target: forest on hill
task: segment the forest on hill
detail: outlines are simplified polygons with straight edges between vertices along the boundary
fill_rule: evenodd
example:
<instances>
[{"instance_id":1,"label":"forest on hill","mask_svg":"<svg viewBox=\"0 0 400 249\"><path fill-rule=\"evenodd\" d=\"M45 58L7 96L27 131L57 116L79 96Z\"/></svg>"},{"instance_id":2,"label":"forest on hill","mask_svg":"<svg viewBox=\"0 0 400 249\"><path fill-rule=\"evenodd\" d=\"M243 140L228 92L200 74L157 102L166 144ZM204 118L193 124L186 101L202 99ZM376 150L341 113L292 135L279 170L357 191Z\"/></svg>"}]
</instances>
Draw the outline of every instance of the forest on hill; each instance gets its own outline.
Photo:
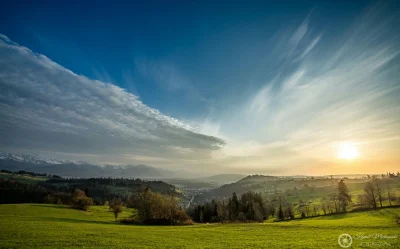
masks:
<instances>
[{"instance_id":1,"label":"forest on hill","mask_svg":"<svg viewBox=\"0 0 400 249\"><path fill-rule=\"evenodd\" d=\"M128 199L132 193L139 191L145 188L150 188L154 192L177 197L182 197L182 195L175 186L161 181L150 181L139 179L113 178L64 178L57 176L24 171L12 172L7 170L3 170L0 174L0 203L44 203L45 199L48 195L57 196L62 199L62 196L69 196L77 189L83 190L88 197L92 198L95 204L103 204L115 198L119 198L128 203Z\"/></svg>"}]
</instances>

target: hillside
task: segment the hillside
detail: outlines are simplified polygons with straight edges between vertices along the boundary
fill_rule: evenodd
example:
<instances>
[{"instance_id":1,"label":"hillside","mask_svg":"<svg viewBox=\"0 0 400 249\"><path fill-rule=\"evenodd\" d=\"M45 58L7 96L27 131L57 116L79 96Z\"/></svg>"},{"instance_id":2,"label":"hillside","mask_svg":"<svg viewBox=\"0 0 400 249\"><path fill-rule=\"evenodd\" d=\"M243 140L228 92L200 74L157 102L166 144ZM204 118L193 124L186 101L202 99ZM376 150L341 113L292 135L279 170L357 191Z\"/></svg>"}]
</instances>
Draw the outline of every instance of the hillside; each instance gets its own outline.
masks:
<instances>
[{"instance_id":1,"label":"hillside","mask_svg":"<svg viewBox=\"0 0 400 249\"><path fill-rule=\"evenodd\" d=\"M216 175L215 175L198 179L198 180L206 182L217 183L222 185L223 184L227 184L235 182L245 177L245 175L237 174L218 174Z\"/></svg>"},{"instance_id":2,"label":"hillside","mask_svg":"<svg viewBox=\"0 0 400 249\"><path fill-rule=\"evenodd\" d=\"M288 222L273 222L241 224L198 224L191 226L146 226L122 225L115 222L111 212L109 212L107 207L101 206L92 207L89 212L73 210L63 206L30 204L11 204L9 205L0 205L0 247L9 248L19 247L40 248L75 248L79 247L92 248L214 248L332 248L338 248L338 237L343 233L347 233L353 236L353 247L358 248L363 243L390 243L391 248L400 248L400 239L388 239L384 241L372 238L363 240L357 239L356 234L380 234L393 235L398 230L392 220L394 214L400 212L399 208L386 209L378 211L373 211L326 216ZM125 210L121 217L128 217L131 211Z\"/></svg>"},{"instance_id":3,"label":"hillside","mask_svg":"<svg viewBox=\"0 0 400 249\"><path fill-rule=\"evenodd\" d=\"M45 198L48 194L70 194L76 188L83 190L93 199L95 203L100 204L115 198L122 198L126 203L130 195L147 187L153 190L152 191L167 195L171 195L180 198L184 203L186 200L182 193L174 185L161 181L136 179L116 178L62 178L58 176L44 176L31 172L18 172L10 173L3 170L0 174L0 192L1 196L0 203L20 203L43 202ZM32 199L28 197L35 194L36 198ZM27 188L30 191L28 195Z\"/></svg>"},{"instance_id":4,"label":"hillside","mask_svg":"<svg viewBox=\"0 0 400 249\"><path fill-rule=\"evenodd\" d=\"M210 201L213 199L222 199L230 197L234 191L238 196L249 191L258 192L262 194L266 199L275 200L279 194L283 194L288 201L295 204L304 201L310 201L317 203L323 198L327 198L329 194L334 193L340 178L316 177L299 178L256 175L248 176L234 183L226 184L207 192L202 193L196 196L193 203L200 203L206 201ZM345 182L351 194L355 197L355 201L358 194L362 193L365 183L369 180L366 178L358 178L356 179L345 179ZM396 177L388 180L388 184L392 187L392 190L400 194L400 177Z\"/></svg>"}]
</instances>

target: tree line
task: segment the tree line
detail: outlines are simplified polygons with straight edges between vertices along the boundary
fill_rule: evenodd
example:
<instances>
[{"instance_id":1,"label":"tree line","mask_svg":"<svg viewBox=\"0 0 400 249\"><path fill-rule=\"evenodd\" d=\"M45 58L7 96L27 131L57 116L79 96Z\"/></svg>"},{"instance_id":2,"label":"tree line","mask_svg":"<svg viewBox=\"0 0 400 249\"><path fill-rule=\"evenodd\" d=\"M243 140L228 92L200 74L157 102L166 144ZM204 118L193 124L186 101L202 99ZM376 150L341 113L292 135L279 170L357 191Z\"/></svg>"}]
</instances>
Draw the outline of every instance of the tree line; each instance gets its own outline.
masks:
<instances>
[{"instance_id":1,"label":"tree line","mask_svg":"<svg viewBox=\"0 0 400 249\"><path fill-rule=\"evenodd\" d=\"M2 169L3 170L0 170L1 173L5 173L17 175L27 175L39 177L42 177L57 178L59 179L63 177L61 177L57 175L42 173L37 173L23 170L15 171L6 170Z\"/></svg>"},{"instance_id":2,"label":"tree line","mask_svg":"<svg viewBox=\"0 0 400 249\"><path fill-rule=\"evenodd\" d=\"M283 193L271 199L263 198L260 194L249 191L243 194L238 198L235 192L230 198L221 200L214 200L190 208L188 211L189 216L196 222L207 222L258 221L260 222L271 217L278 221L287 220L339 213L344 213L352 210L375 209L384 207L385 200L389 206L397 204L400 200L396 197L395 193L391 188L390 181L395 180L389 177L380 179L376 177L371 177L369 181L364 184L363 193L358 196L358 201L354 201L345 182L345 179L341 179L337 184L334 192L323 198L319 204L313 204L309 201L300 201L300 203L292 203L287 200L287 196Z\"/></svg>"},{"instance_id":3,"label":"tree line","mask_svg":"<svg viewBox=\"0 0 400 249\"><path fill-rule=\"evenodd\" d=\"M240 198L233 192L232 197L227 200L218 201L214 200L207 202L202 205L198 205L188 210L188 214L194 221L203 223L204 222L215 222L238 221L264 221L271 212L265 204L261 194L249 191L241 195Z\"/></svg>"},{"instance_id":4,"label":"tree line","mask_svg":"<svg viewBox=\"0 0 400 249\"><path fill-rule=\"evenodd\" d=\"M89 206L93 205L93 201L92 198L86 196L85 192L79 189L75 189L69 193L63 192L57 192L49 193L47 189L39 185L30 184L7 179L0 179L0 204L21 203L44 203L61 204L70 205L74 208L78 209L87 210Z\"/></svg>"},{"instance_id":5,"label":"tree line","mask_svg":"<svg viewBox=\"0 0 400 249\"><path fill-rule=\"evenodd\" d=\"M43 203L46 196L48 192L47 189L41 186L20 182L16 181L12 179L0 179L0 204L17 203Z\"/></svg>"},{"instance_id":6,"label":"tree line","mask_svg":"<svg viewBox=\"0 0 400 249\"><path fill-rule=\"evenodd\" d=\"M86 197L91 198L94 205L103 205L114 199L121 199L128 207L132 207L132 200L130 192L135 191L142 188L142 186L147 186L155 192L180 198L181 194L177 192L175 186L161 181L147 181L139 179L111 178L82 178L78 179L72 178L67 179L56 176L44 174L37 174L32 172L24 171L13 172L6 170L0 171L11 175L8 179L0 179L0 204L13 203L47 203L71 205L75 190L83 191ZM26 183L21 181L12 175L46 176L51 178L45 181ZM122 187L126 188L126 192L117 192L113 189L118 187Z\"/></svg>"}]
</instances>

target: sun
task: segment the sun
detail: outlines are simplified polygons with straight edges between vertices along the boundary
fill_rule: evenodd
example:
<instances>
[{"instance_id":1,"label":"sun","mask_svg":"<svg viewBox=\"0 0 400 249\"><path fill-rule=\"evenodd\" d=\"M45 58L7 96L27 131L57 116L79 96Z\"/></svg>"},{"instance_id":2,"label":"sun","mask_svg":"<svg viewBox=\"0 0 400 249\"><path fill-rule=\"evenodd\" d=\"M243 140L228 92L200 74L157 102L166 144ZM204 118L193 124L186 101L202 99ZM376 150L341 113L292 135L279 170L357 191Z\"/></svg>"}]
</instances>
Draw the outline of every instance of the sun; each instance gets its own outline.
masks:
<instances>
[{"instance_id":1,"label":"sun","mask_svg":"<svg viewBox=\"0 0 400 249\"><path fill-rule=\"evenodd\" d=\"M359 158L360 154L358 149L356 145L351 143L343 143L338 146L337 156L339 159L350 160L356 159Z\"/></svg>"}]
</instances>

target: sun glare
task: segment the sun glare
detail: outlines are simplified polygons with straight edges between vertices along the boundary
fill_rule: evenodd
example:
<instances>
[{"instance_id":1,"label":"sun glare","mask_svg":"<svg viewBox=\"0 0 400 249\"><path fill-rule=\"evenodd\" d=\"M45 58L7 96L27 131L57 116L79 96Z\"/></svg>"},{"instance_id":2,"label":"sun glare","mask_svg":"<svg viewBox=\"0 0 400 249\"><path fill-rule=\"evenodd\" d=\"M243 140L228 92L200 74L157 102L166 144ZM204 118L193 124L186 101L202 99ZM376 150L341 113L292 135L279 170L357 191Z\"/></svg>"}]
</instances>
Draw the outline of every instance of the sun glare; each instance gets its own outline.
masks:
<instances>
[{"instance_id":1,"label":"sun glare","mask_svg":"<svg viewBox=\"0 0 400 249\"><path fill-rule=\"evenodd\" d=\"M349 143L344 143L339 145L337 153L337 157L340 159L351 160L358 158L360 155L360 154L356 145Z\"/></svg>"}]
</instances>

